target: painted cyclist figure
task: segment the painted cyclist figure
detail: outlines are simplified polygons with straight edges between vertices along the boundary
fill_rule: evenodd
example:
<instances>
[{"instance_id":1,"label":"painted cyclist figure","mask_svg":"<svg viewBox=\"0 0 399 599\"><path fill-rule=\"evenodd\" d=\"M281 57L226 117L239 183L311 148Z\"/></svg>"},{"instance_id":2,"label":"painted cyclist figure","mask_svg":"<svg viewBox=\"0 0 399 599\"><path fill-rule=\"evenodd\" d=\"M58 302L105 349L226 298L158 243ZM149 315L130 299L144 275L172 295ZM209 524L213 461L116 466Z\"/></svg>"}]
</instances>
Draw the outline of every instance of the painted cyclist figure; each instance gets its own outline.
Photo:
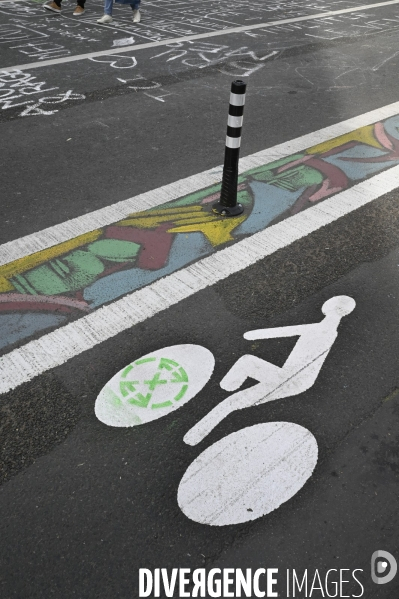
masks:
<instances>
[{"instance_id":1,"label":"painted cyclist figure","mask_svg":"<svg viewBox=\"0 0 399 599\"><path fill-rule=\"evenodd\" d=\"M243 428L220 439L207 447L188 467L179 484L177 495L178 505L187 518L195 522L211 526L241 524L269 514L298 493L313 473L318 459L318 442L310 430L292 422L279 421L261 423ZM281 367L251 354L242 355L232 366L220 383L221 388L233 393L214 407L185 434L183 442L192 446L197 445L232 412L276 400L301 394L313 386L326 359L338 335L338 328L342 319L354 310L356 303L353 298L344 295L331 297L321 307L324 318L319 322L246 331L244 338L248 340L298 337L296 344ZM110 427L129 427L146 424L163 417L187 403L202 390L213 373L215 362L212 352L202 346L185 344L161 348L134 361L119 372L104 386L96 400L95 412L98 419ZM259 383L239 390L248 377Z\"/></svg>"}]
</instances>

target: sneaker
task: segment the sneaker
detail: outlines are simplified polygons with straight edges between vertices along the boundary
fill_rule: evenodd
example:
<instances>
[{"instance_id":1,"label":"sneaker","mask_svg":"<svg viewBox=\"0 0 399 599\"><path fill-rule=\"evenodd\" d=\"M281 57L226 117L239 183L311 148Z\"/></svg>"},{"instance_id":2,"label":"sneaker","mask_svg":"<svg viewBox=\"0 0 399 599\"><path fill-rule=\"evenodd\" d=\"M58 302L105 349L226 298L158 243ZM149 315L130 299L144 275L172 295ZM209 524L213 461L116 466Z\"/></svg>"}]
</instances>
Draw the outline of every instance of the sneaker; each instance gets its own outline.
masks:
<instances>
[{"instance_id":1,"label":"sneaker","mask_svg":"<svg viewBox=\"0 0 399 599\"><path fill-rule=\"evenodd\" d=\"M139 10L137 9L135 10L133 10L133 15L132 19L134 23L139 23L141 20L141 15Z\"/></svg>"},{"instance_id":2,"label":"sneaker","mask_svg":"<svg viewBox=\"0 0 399 599\"><path fill-rule=\"evenodd\" d=\"M104 24L113 22L113 20L112 16L104 14L101 18L97 20L97 24L98 23Z\"/></svg>"},{"instance_id":3,"label":"sneaker","mask_svg":"<svg viewBox=\"0 0 399 599\"><path fill-rule=\"evenodd\" d=\"M48 4L44 4L44 8L48 10L52 11L56 13L61 13L61 7L57 5L54 1L53 1Z\"/></svg>"},{"instance_id":4,"label":"sneaker","mask_svg":"<svg viewBox=\"0 0 399 599\"><path fill-rule=\"evenodd\" d=\"M85 11L86 10L82 7L78 5L75 9L73 13L73 16L78 16L82 15Z\"/></svg>"}]
</instances>

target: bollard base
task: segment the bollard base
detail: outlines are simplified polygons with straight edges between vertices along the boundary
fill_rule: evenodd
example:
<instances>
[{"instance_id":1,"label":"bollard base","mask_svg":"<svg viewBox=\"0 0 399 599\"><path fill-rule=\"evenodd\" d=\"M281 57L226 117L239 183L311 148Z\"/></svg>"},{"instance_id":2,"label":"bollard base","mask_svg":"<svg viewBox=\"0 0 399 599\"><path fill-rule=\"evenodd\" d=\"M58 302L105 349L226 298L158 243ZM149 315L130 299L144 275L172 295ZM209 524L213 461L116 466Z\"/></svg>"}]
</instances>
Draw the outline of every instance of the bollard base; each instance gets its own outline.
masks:
<instances>
[{"instance_id":1,"label":"bollard base","mask_svg":"<svg viewBox=\"0 0 399 599\"><path fill-rule=\"evenodd\" d=\"M229 216L227 217L237 216L243 213L244 209L242 205L238 203L234 206L230 207L229 206L225 206L219 202L218 202L212 206L212 210L213 212L222 216Z\"/></svg>"}]
</instances>

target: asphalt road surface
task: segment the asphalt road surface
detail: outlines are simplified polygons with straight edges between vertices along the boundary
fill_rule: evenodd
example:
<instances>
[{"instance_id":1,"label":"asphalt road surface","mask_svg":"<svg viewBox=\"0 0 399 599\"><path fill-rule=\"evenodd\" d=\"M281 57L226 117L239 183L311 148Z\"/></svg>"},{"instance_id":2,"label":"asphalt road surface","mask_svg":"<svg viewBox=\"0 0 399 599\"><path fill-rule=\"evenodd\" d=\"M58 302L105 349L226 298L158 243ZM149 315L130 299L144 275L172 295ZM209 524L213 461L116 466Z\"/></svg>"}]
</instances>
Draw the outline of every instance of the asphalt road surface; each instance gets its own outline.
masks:
<instances>
[{"instance_id":1,"label":"asphalt road surface","mask_svg":"<svg viewBox=\"0 0 399 599\"><path fill-rule=\"evenodd\" d=\"M271 597L364 597L368 599L399 599L399 576L391 576L399 559L399 88L399 0L363 4L357 1L142 0L140 24L132 22L130 6L114 4L112 24L100 25L102 2L88 0L83 16L73 17L74 2L63 0L61 15L44 10L41 0L0 0L0 118L1 144L0 297L0 599L126 599L139 596L139 569L215 569L277 569L275 585L266 590L267 573L260 576L260 589ZM226 219L211 212L220 190L230 86L235 78L247 82L238 193L243 215ZM192 596L176 589L171 595L163 589L147 596ZM220 595L208 588L205 596L233 596L234 583ZM371 565L375 551L390 553ZM262 596L252 587L248 597Z\"/></svg>"}]
</instances>

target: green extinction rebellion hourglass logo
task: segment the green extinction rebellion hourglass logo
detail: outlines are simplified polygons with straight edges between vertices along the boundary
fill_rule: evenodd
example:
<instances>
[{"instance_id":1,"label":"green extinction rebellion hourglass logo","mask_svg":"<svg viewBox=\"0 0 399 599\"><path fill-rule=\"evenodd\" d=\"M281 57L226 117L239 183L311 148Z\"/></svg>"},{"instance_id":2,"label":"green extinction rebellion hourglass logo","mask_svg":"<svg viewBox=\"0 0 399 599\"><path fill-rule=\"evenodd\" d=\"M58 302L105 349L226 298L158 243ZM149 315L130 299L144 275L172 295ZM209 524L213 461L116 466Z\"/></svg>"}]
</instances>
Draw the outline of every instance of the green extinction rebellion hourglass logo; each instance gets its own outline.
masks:
<instances>
[{"instance_id":1,"label":"green extinction rebellion hourglass logo","mask_svg":"<svg viewBox=\"0 0 399 599\"><path fill-rule=\"evenodd\" d=\"M111 426L124 427L134 426L152 421L161 417L180 407L196 395L209 379L213 369L214 359L209 363L209 351L202 348L187 353L186 346L173 346L152 352L131 363L113 377L101 391L96 403L96 415L103 422ZM199 364L203 365L201 369L197 369Z\"/></svg>"},{"instance_id":2,"label":"green extinction rebellion hourglass logo","mask_svg":"<svg viewBox=\"0 0 399 599\"><path fill-rule=\"evenodd\" d=\"M172 407L174 402L181 400L187 392L188 386L188 377L186 371L176 361L165 358L148 357L137 361L130 365L122 372L120 384L120 395L125 398L128 404L142 408L158 409ZM165 401L165 395L171 398ZM131 375L135 380L130 380Z\"/></svg>"}]
</instances>

